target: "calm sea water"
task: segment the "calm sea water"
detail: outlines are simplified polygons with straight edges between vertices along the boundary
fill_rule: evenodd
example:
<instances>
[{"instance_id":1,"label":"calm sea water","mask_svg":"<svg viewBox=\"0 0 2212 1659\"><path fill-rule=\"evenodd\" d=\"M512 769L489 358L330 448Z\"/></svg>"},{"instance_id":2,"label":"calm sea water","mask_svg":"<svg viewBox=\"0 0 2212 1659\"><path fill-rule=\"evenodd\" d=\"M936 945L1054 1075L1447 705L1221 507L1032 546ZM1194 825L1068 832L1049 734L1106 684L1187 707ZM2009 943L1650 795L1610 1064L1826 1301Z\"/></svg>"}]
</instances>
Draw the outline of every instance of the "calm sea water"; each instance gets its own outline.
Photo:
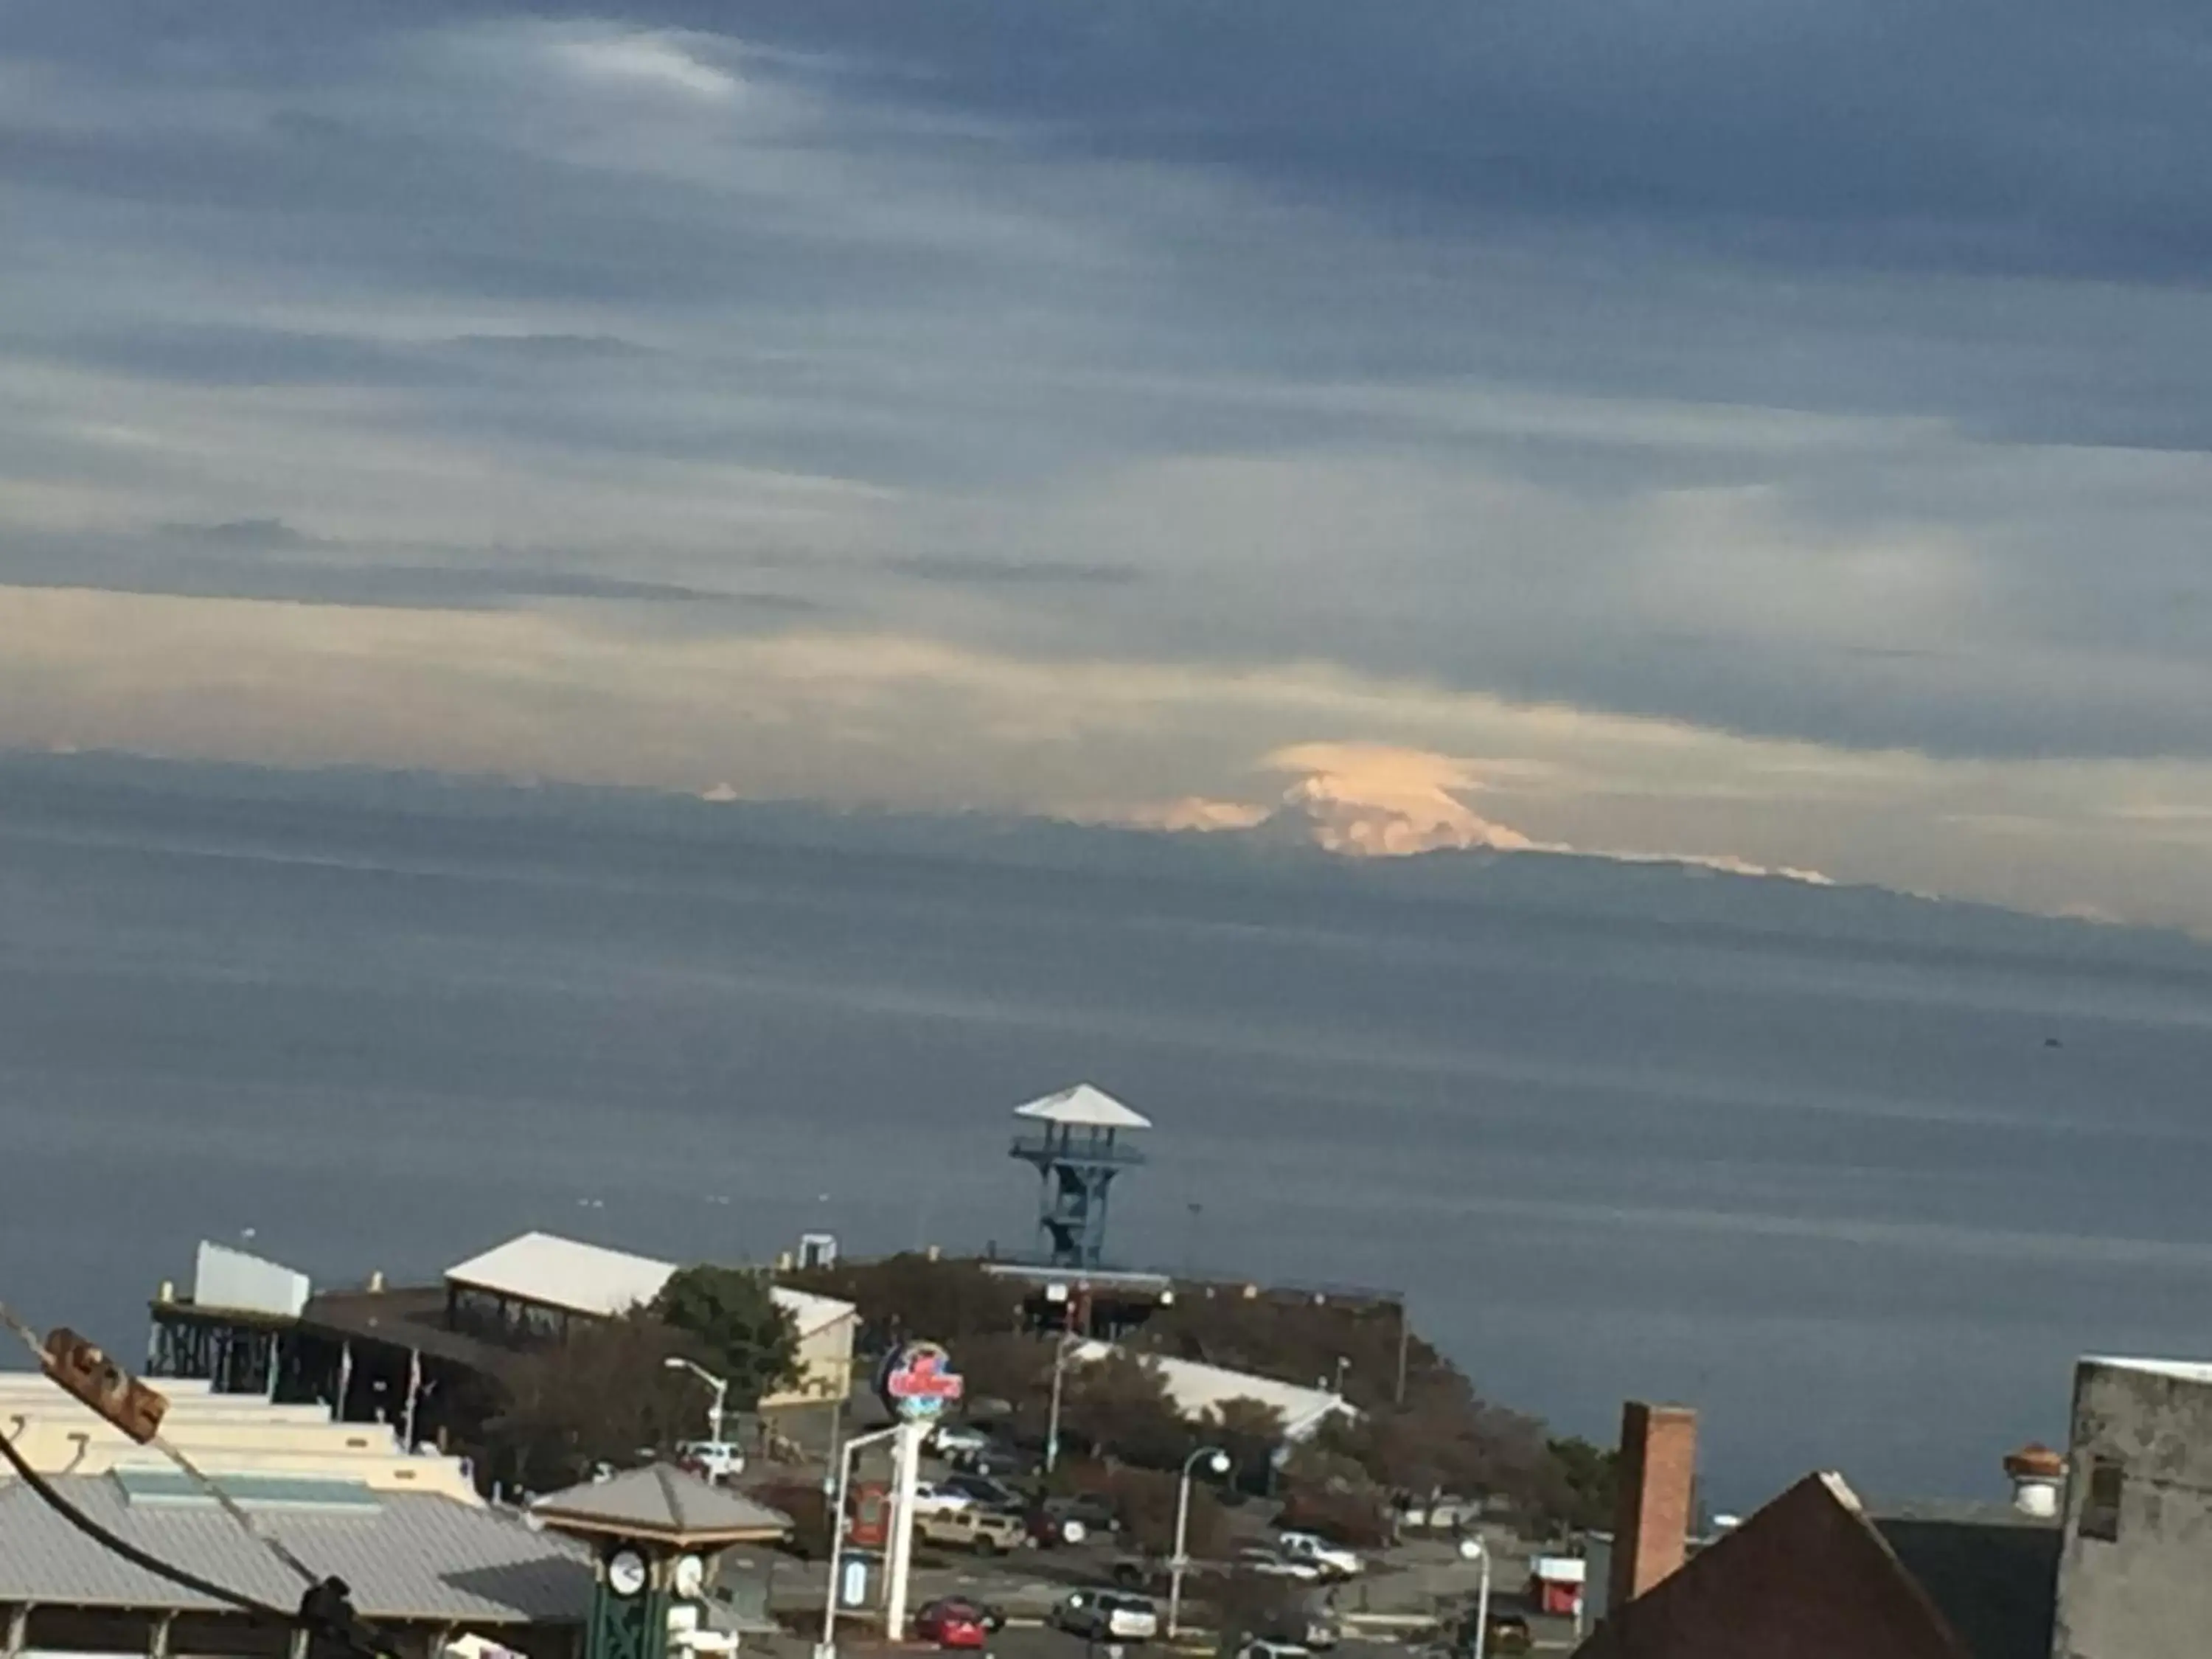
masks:
<instances>
[{"instance_id":1,"label":"calm sea water","mask_svg":"<svg viewBox=\"0 0 2212 1659\"><path fill-rule=\"evenodd\" d=\"M1733 882L1649 904L1416 890L1365 875L1113 853L1008 856L991 834L807 837L805 817L642 811L344 780L292 787L183 769L0 764L0 1293L40 1322L75 1322L135 1354L157 1280L187 1280L197 1238L238 1241L331 1279L419 1276L531 1226L678 1256L766 1255L823 1225L858 1249L1027 1243L1034 1189L1004 1151L1013 1103L1077 1079L1097 1080L1155 1117L1154 1164L1124 1183L1114 1227L1127 1255L1149 1263L1407 1287L1417 1318L1496 1398L1603 1439L1627 1394L1699 1405L1713 1500L1747 1506L1810 1467L1838 1467L1869 1492L1995 1493L2009 1446L2063 1435L2072 1358L2081 1352L2212 1352L2212 958L2164 940L1945 912L1939 927L1801 927L1850 896L1778 895L1788 926L1700 918L1770 898Z\"/></svg>"}]
</instances>

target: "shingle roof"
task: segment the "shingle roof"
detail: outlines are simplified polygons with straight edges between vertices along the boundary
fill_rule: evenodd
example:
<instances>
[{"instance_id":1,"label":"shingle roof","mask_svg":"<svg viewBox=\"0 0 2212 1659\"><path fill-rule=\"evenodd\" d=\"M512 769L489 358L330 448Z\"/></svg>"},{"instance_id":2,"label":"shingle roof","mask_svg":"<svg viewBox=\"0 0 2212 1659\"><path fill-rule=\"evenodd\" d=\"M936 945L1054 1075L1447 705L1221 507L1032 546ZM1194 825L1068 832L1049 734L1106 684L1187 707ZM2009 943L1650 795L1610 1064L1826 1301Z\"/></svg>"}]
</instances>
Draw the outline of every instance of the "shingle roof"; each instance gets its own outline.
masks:
<instances>
[{"instance_id":1,"label":"shingle roof","mask_svg":"<svg viewBox=\"0 0 2212 1659\"><path fill-rule=\"evenodd\" d=\"M510 1624L582 1620L588 1610L593 1579L584 1547L550 1533L535 1533L512 1515L438 1496L378 1492L374 1509L343 1514L261 1514L255 1520L318 1571L337 1575L352 1586L356 1607L370 1618ZM213 1611L218 1604L132 1565L75 1529L25 1484L0 1483L0 1601ZM61 1494L96 1522L150 1553L244 1594L289 1607L297 1602L302 1586L264 1547L216 1506L133 1505L113 1477L71 1476L52 1482Z\"/></svg>"},{"instance_id":2,"label":"shingle roof","mask_svg":"<svg viewBox=\"0 0 2212 1659\"><path fill-rule=\"evenodd\" d=\"M1869 1504L1870 1519L1903 1565L1916 1578L1977 1659L2043 1659L2051 1649L2057 1566L2063 1535L2056 1517L2031 1516L2006 1504L1966 1504L1938 1500Z\"/></svg>"},{"instance_id":3,"label":"shingle roof","mask_svg":"<svg viewBox=\"0 0 2212 1659\"><path fill-rule=\"evenodd\" d=\"M789 1516L671 1466L658 1463L621 1474L604 1481L587 1483L542 1497L532 1505L533 1512L556 1526L571 1521L592 1530L635 1529L638 1533L700 1540L771 1537L791 1528Z\"/></svg>"}]
</instances>

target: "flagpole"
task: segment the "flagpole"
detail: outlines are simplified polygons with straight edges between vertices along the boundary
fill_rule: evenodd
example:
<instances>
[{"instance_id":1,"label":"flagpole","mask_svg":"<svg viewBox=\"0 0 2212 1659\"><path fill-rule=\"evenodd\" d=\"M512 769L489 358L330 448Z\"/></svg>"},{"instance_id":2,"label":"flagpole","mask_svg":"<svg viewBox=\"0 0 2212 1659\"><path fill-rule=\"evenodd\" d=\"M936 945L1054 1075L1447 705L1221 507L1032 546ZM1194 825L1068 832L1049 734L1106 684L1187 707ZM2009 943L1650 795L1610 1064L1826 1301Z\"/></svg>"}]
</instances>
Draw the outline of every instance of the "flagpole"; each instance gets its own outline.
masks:
<instances>
[{"instance_id":1,"label":"flagpole","mask_svg":"<svg viewBox=\"0 0 2212 1659\"><path fill-rule=\"evenodd\" d=\"M422 1385L422 1368L420 1350L410 1350L409 1379L404 1415L403 1450L411 1454L415 1449L415 1433L417 1402Z\"/></svg>"}]
</instances>

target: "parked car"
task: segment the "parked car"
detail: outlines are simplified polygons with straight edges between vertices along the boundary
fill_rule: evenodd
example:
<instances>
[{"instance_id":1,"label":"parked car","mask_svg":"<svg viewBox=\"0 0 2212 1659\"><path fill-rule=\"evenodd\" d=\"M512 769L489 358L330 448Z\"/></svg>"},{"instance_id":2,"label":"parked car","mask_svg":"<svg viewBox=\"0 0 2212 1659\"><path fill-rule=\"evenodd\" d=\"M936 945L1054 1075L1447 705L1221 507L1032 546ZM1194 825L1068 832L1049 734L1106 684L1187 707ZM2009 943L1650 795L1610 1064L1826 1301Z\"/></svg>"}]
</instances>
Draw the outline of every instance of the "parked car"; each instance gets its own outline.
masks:
<instances>
[{"instance_id":1,"label":"parked car","mask_svg":"<svg viewBox=\"0 0 2212 1659\"><path fill-rule=\"evenodd\" d=\"M1089 1639L1137 1643L1150 1640L1158 1633L1159 1621L1153 1603L1146 1597L1119 1590L1076 1589L1054 1605L1048 1621L1054 1627Z\"/></svg>"},{"instance_id":2,"label":"parked car","mask_svg":"<svg viewBox=\"0 0 2212 1659\"><path fill-rule=\"evenodd\" d=\"M973 1497L942 1483L921 1481L916 1486L913 1511L917 1518L974 1507L976 1502Z\"/></svg>"},{"instance_id":3,"label":"parked car","mask_svg":"<svg viewBox=\"0 0 2212 1659\"><path fill-rule=\"evenodd\" d=\"M1237 1651L1237 1659L1308 1659L1310 1650L1303 1645L1261 1638L1247 1641Z\"/></svg>"},{"instance_id":4,"label":"parked car","mask_svg":"<svg viewBox=\"0 0 2212 1659\"><path fill-rule=\"evenodd\" d=\"M916 1513L915 1534L924 1541L948 1547L966 1549L986 1555L1017 1549L1031 1543L1026 1526L1018 1517L1002 1511L972 1506L933 1513Z\"/></svg>"},{"instance_id":5,"label":"parked car","mask_svg":"<svg viewBox=\"0 0 2212 1659\"><path fill-rule=\"evenodd\" d=\"M1276 1553L1284 1560L1310 1564L1325 1576L1340 1578L1353 1577L1364 1571L1364 1563L1356 1553L1329 1542L1314 1533L1290 1530L1278 1534L1274 1546Z\"/></svg>"},{"instance_id":6,"label":"parked car","mask_svg":"<svg viewBox=\"0 0 2212 1659\"><path fill-rule=\"evenodd\" d=\"M941 1455L949 1456L957 1452L979 1450L992 1444L992 1437L984 1430L971 1425L941 1422L932 1430L929 1438L929 1445Z\"/></svg>"},{"instance_id":7,"label":"parked car","mask_svg":"<svg viewBox=\"0 0 2212 1659\"><path fill-rule=\"evenodd\" d=\"M1526 1617L1516 1612L1493 1612L1487 1621L1487 1635L1484 1650L1486 1655L1525 1654L1533 1651L1534 1645L1531 1627Z\"/></svg>"},{"instance_id":8,"label":"parked car","mask_svg":"<svg viewBox=\"0 0 2212 1659\"><path fill-rule=\"evenodd\" d=\"M1265 1546L1249 1546L1237 1552L1237 1565L1239 1569L1256 1576L1289 1579L1309 1583L1319 1581L1322 1576L1322 1568L1311 1562L1287 1559Z\"/></svg>"},{"instance_id":9,"label":"parked car","mask_svg":"<svg viewBox=\"0 0 2212 1659\"><path fill-rule=\"evenodd\" d=\"M1024 1523L1032 1543L1044 1548L1080 1545L1091 1534L1082 1522L1043 1504L1031 1506L1024 1514Z\"/></svg>"},{"instance_id":10,"label":"parked car","mask_svg":"<svg viewBox=\"0 0 2212 1659\"><path fill-rule=\"evenodd\" d=\"M1089 1540L1109 1538L1120 1528L1118 1517L1110 1501L1095 1493L1049 1498L1030 1507L1026 1516L1031 1536L1041 1547L1078 1546Z\"/></svg>"},{"instance_id":11,"label":"parked car","mask_svg":"<svg viewBox=\"0 0 2212 1659\"><path fill-rule=\"evenodd\" d=\"M915 1620L915 1629L917 1638L945 1649L981 1649L987 1646L990 1630L982 1609L963 1598L945 1598L925 1605Z\"/></svg>"},{"instance_id":12,"label":"parked car","mask_svg":"<svg viewBox=\"0 0 2212 1659\"><path fill-rule=\"evenodd\" d=\"M700 1440L680 1443L676 1449L678 1465L717 1485L732 1480L744 1470L746 1462L744 1451L736 1443L726 1441Z\"/></svg>"},{"instance_id":13,"label":"parked car","mask_svg":"<svg viewBox=\"0 0 2212 1659\"><path fill-rule=\"evenodd\" d=\"M964 1446L945 1453L946 1461L953 1468L963 1473L983 1476L1019 1475L1032 1467L1034 1462L1018 1448L1002 1441L987 1439L981 1444Z\"/></svg>"},{"instance_id":14,"label":"parked car","mask_svg":"<svg viewBox=\"0 0 2212 1659\"><path fill-rule=\"evenodd\" d=\"M1019 1511L1026 1505L1023 1495L1012 1488L990 1477L970 1474L955 1474L937 1483L939 1491L960 1494L983 1506L1006 1511Z\"/></svg>"}]
</instances>

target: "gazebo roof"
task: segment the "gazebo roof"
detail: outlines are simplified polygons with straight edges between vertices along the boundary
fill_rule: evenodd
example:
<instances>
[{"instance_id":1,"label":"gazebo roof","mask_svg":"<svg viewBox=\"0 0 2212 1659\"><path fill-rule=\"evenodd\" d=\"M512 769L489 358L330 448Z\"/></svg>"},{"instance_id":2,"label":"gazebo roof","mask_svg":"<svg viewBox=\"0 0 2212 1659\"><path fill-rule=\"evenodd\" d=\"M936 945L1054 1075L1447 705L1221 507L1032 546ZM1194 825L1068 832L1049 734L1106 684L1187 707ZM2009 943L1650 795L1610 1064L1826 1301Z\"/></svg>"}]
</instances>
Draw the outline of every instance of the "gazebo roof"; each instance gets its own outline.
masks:
<instances>
[{"instance_id":1,"label":"gazebo roof","mask_svg":"<svg viewBox=\"0 0 2212 1659\"><path fill-rule=\"evenodd\" d=\"M1150 1128L1151 1121L1100 1089L1085 1082L1016 1108L1015 1116L1069 1126L1100 1128Z\"/></svg>"},{"instance_id":2,"label":"gazebo roof","mask_svg":"<svg viewBox=\"0 0 2212 1659\"><path fill-rule=\"evenodd\" d=\"M790 1531L793 1522L788 1516L665 1463L655 1463L598 1482L589 1482L539 1498L532 1505L532 1513L552 1528L574 1534L647 1538L685 1547L774 1539Z\"/></svg>"}]
</instances>

